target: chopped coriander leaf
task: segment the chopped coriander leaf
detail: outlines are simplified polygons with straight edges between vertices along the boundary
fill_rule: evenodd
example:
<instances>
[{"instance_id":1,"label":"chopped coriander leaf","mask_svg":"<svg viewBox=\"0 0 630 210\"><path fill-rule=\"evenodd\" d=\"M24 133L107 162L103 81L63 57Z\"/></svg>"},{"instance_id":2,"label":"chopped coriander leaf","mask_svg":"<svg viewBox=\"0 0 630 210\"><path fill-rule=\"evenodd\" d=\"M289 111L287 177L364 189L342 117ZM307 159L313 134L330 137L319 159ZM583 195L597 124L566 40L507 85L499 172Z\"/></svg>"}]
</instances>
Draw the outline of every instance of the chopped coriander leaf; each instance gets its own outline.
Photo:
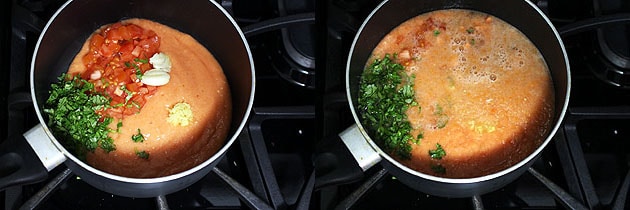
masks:
<instances>
[{"instance_id":1,"label":"chopped coriander leaf","mask_svg":"<svg viewBox=\"0 0 630 210\"><path fill-rule=\"evenodd\" d=\"M475 39L471 39L470 42L471 45L475 45Z\"/></svg>"},{"instance_id":2,"label":"chopped coriander leaf","mask_svg":"<svg viewBox=\"0 0 630 210\"><path fill-rule=\"evenodd\" d=\"M450 118L446 115L439 115L437 119L436 126L439 129L444 128L448 122Z\"/></svg>"},{"instance_id":3,"label":"chopped coriander leaf","mask_svg":"<svg viewBox=\"0 0 630 210\"><path fill-rule=\"evenodd\" d=\"M442 174L442 175L446 173L446 168L441 165L431 165L431 167L432 171L438 174Z\"/></svg>"},{"instance_id":4,"label":"chopped coriander leaf","mask_svg":"<svg viewBox=\"0 0 630 210\"><path fill-rule=\"evenodd\" d=\"M144 64L148 63L148 59L146 59L134 58L134 61L137 62L144 63Z\"/></svg>"},{"instance_id":5,"label":"chopped coriander leaf","mask_svg":"<svg viewBox=\"0 0 630 210\"><path fill-rule=\"evenodd\" d=\"M129 101L134 95L135 94L131 91L127 89L125 85L121 85L120 88L120 90L124 91L127 95L125 98L125 102L123 103L127 104Z\"/></svg>"},{"instance_id":6,"label":"chopped coriander leaf","mask_svg":"<svg viewBox=\"0 0 630 210\"><path fill-rule=\"evenodd\" d=\"M120 132L120 129L123 125L122 121L120 121L117 123L117 127L116 132Z\"/></svg>"},{"instance_id":7,"label":"chopped coriander leaf","mask_svg":"<svg viewBox=\"0 0 630 210\"><path fill-rule=\"evenodd\" d=\"M468 27L470 28L466 29L466 32L469 34L471 34L475 32L475 29L472 27Z\"/></svg>"},{"instance_id":8,"label":"chopped coriander leaf","mask_svg":"<svg viewBox=\"0 0 630 210\"><path fill-rule=\"evenodd\" d=\"M424 138L424 134L425 133L421 132L417 135L417 139L423 139Z\"/></svg>"},{"instance_id":9,"label":"chopped coriander leaf","mask_svg":"<svg viewBox=\"0 0 630 210\"><path fill-rule=\"evenodd\" d=\"M139 128L137 129L138 133L133 135L132 135L131 139L135 142L137 143L139 142L143 142L145 139L142 133L141 134L141 130Z\"/></svg>"},{"instance_id":10,"label":"chopped coriander leaf","mask_svg":"<svg viewBox=\"0 0 630 210\"><path fill-rule=\"evenodd\" d=\"M135 154L140 158L144 159L148 159L149 157L149 153L143 150L141 151L135 151Z\"/></svg>"},{"instance_id":11,"label":"chopped coriander leaf","mask_svg":"<svg viewBox=\"0 0 630 210\"><path fill-rule=\"evenodd\" d=\"M134 107L139 108L137 109L141 108L139 104L135 101L131 101L131 105Z\"/></svg>"},{"instance_id":12,"label":"chopped coriander leaf","mask_svg":"<svg viewBox=\"0 0 630 210\"><path fill-rule=\"evenodd\" d=\"M438 30L434 30L433 32L434 36L438 36L441 32Z\"/></svg>"},{"instance_id":13,"label":"chopped coriander leaf","mask_svg":"<svg viewBox=\"0 0 630 210\"><path fill-rule=\"evenodd\" d=\"M71 78L64 73L58 78L58 82L51 84L50 97L46 100L43 111L48 115L48 124L55 136L59 139L63 140L63 144L70 150L76 152L79 158L84 158L85 152L92 152L99 147L108 152L115 150L112 137L107 136L111 129L107 126L114 120L110 117L102 116L96 112L110 107L110 99L102 95L94 93L94 85L86 80L82 79L78 75Z\"/></svg>"},{"instance_id":14,"label":"chopped coriander leaf","mask_svg":"<svg viewBox=\"0 0 630 210\"><path fill-rule=\"evenodd\" d=\"M442 115L444 114L444 110L442 106L440 104L436 104L435 107L435 109L434 114L437 115Z\"/></svg>"},{"instance_id":15,"label":"chopped coriander leaf","mask_svg":"<svg viewBox=\"0 0 630 210\"><path fill-rule=\"evenodd\" d=\"M438 104L436 104L434 113L437 117L436 127L439 129L444 128L450 119L449 116L444 113L444 111L443 107Z\"/></svg>"},{"instance_id":16,"label":"chopped coriander leaf","mask_svg":"<svg viewBox=\"0 0 630 210\"><path fill-rule=\"evenodd\" d=\"M419 145L421 141L424 137L424 133L422 132L421 132L415 137L417 138L413 139L413 143L417 145L418 143Z\"/></svg>"},{"instance_id":17,"label":"chopped coriander leaf","mask_svg":"<svg viewBox=\"0 0 630 210\"><path fill-rule=\"evenodd\" d=\"M138 70L137 68L135 74L137 79L141 80L143 75L142 71L138 68Z\"/></svg>"},{"instance_id":18,"label":"chopped coriander leaf","mask_svg":"<svg viewBox=\"0 0 630 210\"><path fill-rule=\"evenodd\" d=\"M391 60L389 53L382 59L375 59L364 71L361 77L358 101L358 109L364 125L366 125L367 131L375 140L378 145L384 150L403 159L409 159L411 156L411 145L415 140L410 133L412 129L405 113L410 105L418 105L414 98L415 93L413 89L413 76L408 76L404 70L404 66Z\"/></svg>"},{"instance_id":19,"label":"chopped coriander leaf","mask_svg":"<svg viewBox=\"0 0 630 210\"><path fill-rule=\"evenodd\" d=\"M436 159L439 160L443 158L446 154L445 150L442 147L439 143L436 143L436 149L434 150L429 150L429 155L432 159Z\"/></svg>"}]
</instances>

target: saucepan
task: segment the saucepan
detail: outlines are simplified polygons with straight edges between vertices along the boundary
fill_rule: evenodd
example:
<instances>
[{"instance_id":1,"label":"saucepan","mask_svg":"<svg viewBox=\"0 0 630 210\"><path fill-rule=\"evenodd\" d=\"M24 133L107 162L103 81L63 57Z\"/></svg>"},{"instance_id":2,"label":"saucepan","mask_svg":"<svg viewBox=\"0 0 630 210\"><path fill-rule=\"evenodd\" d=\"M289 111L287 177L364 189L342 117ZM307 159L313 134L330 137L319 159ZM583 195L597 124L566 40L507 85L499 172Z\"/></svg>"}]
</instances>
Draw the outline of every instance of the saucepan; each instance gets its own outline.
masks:
<instances>
[{"instance_id":1,"label":"saucepan","mask_svg":"<svg viewBox=\"0 0 630 210\"><path fill-rule=\"evenodd\" d=\"M45 179L48 172L63 163L75 174L89 184L103 191L122 196L133 197L154 197L178 191L191 185L205 176L220 160L236 139L245 125L252 107L255 88L254 64L247 41L233 18L219 5L214 1L206 0L177 1L173 0L83 0L79 1L69 1L62 5L47 23L40 36L33 55L30 76L30 86L32 101L40 123L22 136L11 137L0 147L0 190L9 186L30 184ZM53 135L46 124L48 120L43 113L43 105L48 97L51 83L56 82L58 77L67 70L70 63L85 41L95 30L103 25L120 21L129 18L143 18L158 22L188 34L193 37L213 54L223 69L228 81L232 97L232 121L226 142L213 156L190 169L171 175L153 178L132 178L115 175L96 169L82 161L64 147Z\"/></svg>"},{"instance_id":2,"label":"saucepan","mask_svg":"<svg viewBox=\"0 0 630 210\"><path fill-rule=\"evenodd\" d=\"M351 46L346 69L346 93L355 124L338 135L356 162L344 167L360 167L360 169L343 169L350 172L365 171L379 163L393 176L403 183L414 189L433 195L448 197L469 197L482 194L496 190L514 181L529 168L552 139L560 126L568 105L570 89L570 74L568 58L562 41L557 31L545 14L529 1L523 0L510 1L492 0L483 1L469 0L423 1L409 0L392 0L382 2L368 16L359 29ZM440 9L467 9L483 12L497 17L514 26L527 36L540 51L549 68L553 84L555 96L554 113L550 130L540 145L530 154L512 166L494 173L478 177L464 178L446 178L427 174L416 171L402 164L380 148L366 131L367 125L363 125L358 113L358 97L361 75L364 70L373 50L385 35L405 21L421 14ZM339 182L350 178L336 180L329 174L326 167L320 167L326 169L319 171L318 176L322 181L315 186L323 186L328 182Z\"/></svg>"}]
</instances>

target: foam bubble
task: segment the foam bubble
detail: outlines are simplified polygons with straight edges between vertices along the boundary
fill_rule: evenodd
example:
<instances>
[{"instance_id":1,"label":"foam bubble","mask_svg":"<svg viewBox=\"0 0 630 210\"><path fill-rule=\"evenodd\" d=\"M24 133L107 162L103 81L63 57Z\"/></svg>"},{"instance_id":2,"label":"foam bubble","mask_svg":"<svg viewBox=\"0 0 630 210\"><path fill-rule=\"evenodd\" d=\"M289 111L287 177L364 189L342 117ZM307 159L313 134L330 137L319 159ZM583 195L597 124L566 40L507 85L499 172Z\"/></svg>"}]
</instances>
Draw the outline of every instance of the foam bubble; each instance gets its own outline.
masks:
<instances>
[{"instance_id":1,"label":"foam bubble","mask_svg":"<svg viewBox=\"0 0 630 210\"><path fill-rule=\"evenodd\" d=\"M493 82L496 81L497 77L498 76L493 73L489 75L489 79Z\"/></svg>"}]
</instances>

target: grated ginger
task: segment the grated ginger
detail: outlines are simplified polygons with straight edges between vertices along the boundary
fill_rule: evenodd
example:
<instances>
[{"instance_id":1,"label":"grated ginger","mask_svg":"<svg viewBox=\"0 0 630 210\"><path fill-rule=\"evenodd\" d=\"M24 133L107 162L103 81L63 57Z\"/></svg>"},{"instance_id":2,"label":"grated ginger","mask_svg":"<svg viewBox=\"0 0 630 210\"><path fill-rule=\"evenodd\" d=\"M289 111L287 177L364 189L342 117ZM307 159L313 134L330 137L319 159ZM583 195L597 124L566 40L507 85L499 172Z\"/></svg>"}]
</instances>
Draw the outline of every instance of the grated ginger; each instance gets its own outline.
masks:
<instances>
[{"instance_id":1,"label":"grated ginger","mask_svg":"<svg viewBox=\"0 0 630 210\"><path fill-rule=\"evenodd\" d=\"M180 102L176 104L170 109L169 110L169 115L167 119L167 122L173 125L178 126L185 126L189 125L192 121L193 119L193 115L191 107L188 103L184 102Z\"/></svg>"}]
</instances>

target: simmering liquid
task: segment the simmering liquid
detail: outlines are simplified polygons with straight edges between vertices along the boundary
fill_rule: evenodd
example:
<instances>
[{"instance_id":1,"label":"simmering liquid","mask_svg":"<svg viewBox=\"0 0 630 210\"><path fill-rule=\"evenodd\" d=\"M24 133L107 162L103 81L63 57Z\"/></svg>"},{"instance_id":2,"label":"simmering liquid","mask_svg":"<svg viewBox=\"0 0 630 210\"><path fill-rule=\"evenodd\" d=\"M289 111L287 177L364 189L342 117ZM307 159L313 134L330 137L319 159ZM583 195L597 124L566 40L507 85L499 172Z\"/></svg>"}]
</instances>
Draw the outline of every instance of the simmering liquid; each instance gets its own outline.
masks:
<instances>
[{"instance_id":1,"label":"simmering liquid","mask_svg":"<svg viewBox=\"0 0 630 210\"><path fill-rule=\"evenodd\" d=\"M491 15L469 10L451 9L435 11L418 16L403 23L386 35L373 51L373 59L381 58L388 54L396 55L395 61L405 66L405 72L413 77L415 98L420 107L410 107L406 113L413 129L412 136L422 136L418 142L410 142L412 149L411 159L398 161L415 170L438 176L458 178L482 176L496 172L516 164L534 151L544 140L549 131L553 112L554 97L552 82L549 71L541 54L525 35L509 24ZM439 145L446 154L440 158L431 157L431 151L436 151Z\"/></svg>"}]
</instances>

